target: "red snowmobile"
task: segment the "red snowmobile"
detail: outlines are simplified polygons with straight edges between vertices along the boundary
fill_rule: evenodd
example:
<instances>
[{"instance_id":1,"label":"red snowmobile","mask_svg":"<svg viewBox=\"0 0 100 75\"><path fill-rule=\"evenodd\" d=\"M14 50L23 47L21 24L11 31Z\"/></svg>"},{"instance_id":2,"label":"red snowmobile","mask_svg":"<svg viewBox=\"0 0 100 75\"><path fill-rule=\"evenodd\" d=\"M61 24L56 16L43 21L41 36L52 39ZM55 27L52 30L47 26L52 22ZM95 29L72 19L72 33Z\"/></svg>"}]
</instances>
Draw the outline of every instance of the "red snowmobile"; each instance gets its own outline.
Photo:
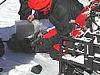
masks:
<instances>
[{"instance_id":1,"label":"red snowmobile","mask_svg":"<svg viewBox=\"0 0 100 75\"><path fill-rule=\"evenodd\" d=\"M100 60L100 45L99 47L100 41L100 0L95 0L91 2L90 5L86 6L83 10L81 14L75 19L77 20L72 20L71 23L75 23L76 24L76 28L72 30L72 32L70 34L71 37L70 38L65 36L64 35L62 40L65 41L74 42L72 43L76 44L71 48L69 48L67 53L71 54L77 57L77 55L80 56L78 55L83 55L84 57L84 64L81 64L76 62L72 60L67 60L67 57L66 60L61 58L59 62L60 62L59 66L60 68L59 73L60 71L59 75L61 75L62 71L62 67L64 66L66 66L63 72L64 72L64 75L85 75L85 72L89 74L94 74L99 75L100 73L100 62L99 64ZM63 54L63 50L62 48L62 52ZM79 43L77 44L74 43ZM73 51L72 49L73 47ZM79 61L81 61L80 59ZM65 65L64 64L65 62Z\"/></svg>"}]
</instances>

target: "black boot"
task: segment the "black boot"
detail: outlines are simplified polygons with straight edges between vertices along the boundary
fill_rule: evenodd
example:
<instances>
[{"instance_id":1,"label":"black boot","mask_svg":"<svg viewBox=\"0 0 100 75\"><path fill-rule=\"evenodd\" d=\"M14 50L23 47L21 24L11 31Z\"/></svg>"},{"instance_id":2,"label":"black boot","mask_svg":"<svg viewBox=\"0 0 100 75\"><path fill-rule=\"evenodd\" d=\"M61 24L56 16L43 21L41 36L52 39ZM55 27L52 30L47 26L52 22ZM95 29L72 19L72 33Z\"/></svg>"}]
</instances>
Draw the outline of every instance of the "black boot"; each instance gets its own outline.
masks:
<instances>
[{"instance_id":1,"label":"black boot","mask_svg":"<svg viewBox=\"0 0 100 75\"><path fill-rule=\"evenodd\" d=\"M2 39L0 37L0 56L1 58L4 54L5 53L4 46Z\"/></svg>"}]
</instances>

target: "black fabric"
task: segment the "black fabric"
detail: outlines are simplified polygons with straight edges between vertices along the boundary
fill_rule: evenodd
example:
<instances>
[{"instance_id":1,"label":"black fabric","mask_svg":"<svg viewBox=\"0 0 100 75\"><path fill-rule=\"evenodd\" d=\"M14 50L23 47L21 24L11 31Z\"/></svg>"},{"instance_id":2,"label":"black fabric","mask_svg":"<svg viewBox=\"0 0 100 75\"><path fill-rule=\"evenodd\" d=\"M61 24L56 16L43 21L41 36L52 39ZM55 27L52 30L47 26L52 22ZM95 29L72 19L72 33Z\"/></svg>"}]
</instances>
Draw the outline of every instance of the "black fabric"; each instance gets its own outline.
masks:
<instances>
[{"instance_id":1,"label":"black fabric","mask_svg":"<svg viewBox=\"0 0 100 75\"><path fill-rule=\"evenodd\" d=\"M35 11L34 16L36 19L47 19L49 15L45 15L41 12Z\"/></svg>"},{"instance_id":2,"label":"black fabric","mask_svg":"<svg viewBox=\"0 0 100 75\"><path fill-rule=\"evenodd\" d=\"M15 34L14 33L8 41L7 40L7 45L9 49L15 52L23 51L22 50L21 44L20 40L17 39Z\"/></svg>"},{"instance_id":3,"label":"black fabric","mask_svg":"<svg viewBox=\"0 0 100 75\"><path fill-rule=\"evenodd\" d=\"M20 16L21 21L22 20L26 20L29 15L31 15L32 11L33 10L29 8L27 2L27 0L19 0L20 2L20 8L18 13Z\"/></svg>"},{"instance_id":4,"label":"black fabric","mask_svg":"<svg viewBox=\"0 0 100 75\"><path fill-rule=\"evenodd\" d=\"M32 50L31 41L29 39L25 38L22 40L21 41L22 52L29 53L36 53Z\"/></svg>"},{"instance_id":5,"label":"black fabric","mask_svg":"<svg viewBox=\"0 0 100 75\"><path fill-rule=\"evenodd\" d=\"M20 15L20 20L27 20L27 19L30 14L26 15L22 14L24 15Z\"/></svg>"},{"instance_id":6,"label":"black fabric","mask_svg":"<svg viewBox=\"0 0 100 75\"><path fill-rule=\"evenodd\" d=\"M11 38L7 41L8 48L13 51L15 52L19 52L30 53L48 53L50 48L50 44L51 46L50 40L44 39L42 37L38 37L39 33L38 31L37 33L35 33L33 37L29 38L26 37L26 38L21 39L21 40L17 38L16 34L13 34Z\"/></svg>"},{"instance_id":7,"label":"black fabric","mask_svg":"<svg viewBox=\"0 0 100 75\"><path fill-rule=\"evenodd\" d=\"M61 0L57 0L55 4L55 6L54 4L49 18L51 22L54 26L56 26L57 29L60 33L67 34L71 31L74 26L71 24L69 24L69 21L72 19L74 19L81 13L79 12L83 9L83 5L81 4L76 0L62 0L64 1Z\"/></svg>"},{"instance_id":8,"label":"black fabric","mask_svg":"<svg viewBox=\"0 0 100 75\"><path fill-rule=\"evenodd\" d=\"M40 74L42 70L42 66L40 65L35 65L37 66L33 66L31 70L31 72L35 73L36 74Z\"/></svg>"},{"instance_id":9,"label":"black fabric","mask_svg":"<svg viewBox=\"0 0 100 75\"><path fill-rule=\"evenodd\" d=\"M31 47L31 43L29 39L25 39L19 40L16 36L16 34L13 34L11 38L7 41L7 45L9 49L15 52L19 52L30 53L34 53L34 52Z\"/></svg>"},{"instance_id":10,"label":"black fabric","mask_svg":"<svg viewBox=\"0 0 100 75\"><path fill-rule=\"evenodd\" d=\"M4 46L2 39L0 37L0 56L1 58L4 54L5 53Z\"/></svg>"},{"instance_id":11,"label":"black fabric","mask_svg":"<svg viewBox=\"0 0 100 75\"><path fill-rule=\"evenodd\" d=\"M49 39L51 41L50 45L48 46L49 47L50 57L53 58L54 60L58 60L60 56L61 57L62 55L61 55L61 49L59 51L53 48L54 45L59 44L61 45L61 39L60 39L60 35L58 34L55 36ZM61 48L61 47L60 48Z\"/></svg>"},{"instance_id":12,"label":"black fabric","mask_svg":"<svg viewBox=\"0 0 100 75\"><path fill-rule=\"evenodd\" d=\"M31 42L32 50L36 53L48 53L50 48L51 47L49 47L51 43L50 42L49 40L44 39L40 37L37 38L33 41Z\"/></svg>"}]
</instances>

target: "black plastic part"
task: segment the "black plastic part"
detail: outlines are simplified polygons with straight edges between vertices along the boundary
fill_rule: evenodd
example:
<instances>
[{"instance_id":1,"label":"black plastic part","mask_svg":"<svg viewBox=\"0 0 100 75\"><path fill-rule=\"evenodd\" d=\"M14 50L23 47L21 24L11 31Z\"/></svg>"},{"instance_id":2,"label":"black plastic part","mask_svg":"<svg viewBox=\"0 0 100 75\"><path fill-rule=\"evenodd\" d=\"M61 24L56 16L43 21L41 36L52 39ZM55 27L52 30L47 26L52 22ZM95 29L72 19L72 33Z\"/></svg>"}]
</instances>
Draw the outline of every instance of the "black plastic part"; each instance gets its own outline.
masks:
<instances>
[{"instance_id":1,"label":"black plastic part","mask_svg":"<svg viewBox=\"0 0 100 75\"><path fill-rule=\"evenodd\" d=\"M35 65L37 66L33 66L31 70L31 72L35 73L36 74L40 74L42 70L42 66L40 65Z\"/></svg>"}]
</instances>

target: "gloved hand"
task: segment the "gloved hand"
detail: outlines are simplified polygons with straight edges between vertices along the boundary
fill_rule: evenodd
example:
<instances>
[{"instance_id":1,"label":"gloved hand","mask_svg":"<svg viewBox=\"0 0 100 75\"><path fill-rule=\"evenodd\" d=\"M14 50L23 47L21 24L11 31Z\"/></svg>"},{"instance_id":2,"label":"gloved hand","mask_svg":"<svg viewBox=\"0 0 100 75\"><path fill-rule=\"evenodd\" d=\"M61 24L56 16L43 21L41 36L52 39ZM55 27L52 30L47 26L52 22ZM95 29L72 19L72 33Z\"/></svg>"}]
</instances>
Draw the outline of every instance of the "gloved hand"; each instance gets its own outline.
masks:
<instances>
[{"instance_id":1,"label":"gloved hand","mask_svg":"<svg viewBox=\"0 0 100 75\"><path fill-rule=\"evenodd\" d=\"M50 54L50 57L54 60L60 60L58 59L62 57L62 56L60 52L53 50L51 50L49 54Z\"/></svg>"},{"instance_id":2,"label":"gloved hand","mask_svg":"<svg viewBox=\"0 0 100 75\"><path fill-rule=\"evenodd\" d=\"M61 44L57 43L55 44L54 44L49 48L51 49L50 52L50 57L54 60L58 60L62 57L63 53L61 48Z\"/></svg>"}]
</instances>

